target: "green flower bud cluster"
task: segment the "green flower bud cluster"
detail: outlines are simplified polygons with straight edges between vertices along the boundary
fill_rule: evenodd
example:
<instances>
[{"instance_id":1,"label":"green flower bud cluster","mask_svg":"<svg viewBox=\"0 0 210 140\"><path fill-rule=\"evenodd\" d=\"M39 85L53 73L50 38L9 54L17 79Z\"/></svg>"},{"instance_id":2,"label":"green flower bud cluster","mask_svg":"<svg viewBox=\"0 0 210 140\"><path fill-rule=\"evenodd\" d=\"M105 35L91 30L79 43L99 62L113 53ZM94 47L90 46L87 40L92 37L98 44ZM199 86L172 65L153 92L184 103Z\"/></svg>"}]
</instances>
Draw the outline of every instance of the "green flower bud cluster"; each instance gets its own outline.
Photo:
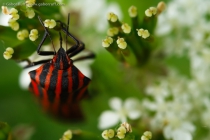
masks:
<instances>
[{"instance_id":1,"label":"green flower bud cluster","mask_svg":"<svg viewBox=\"0 0 210 140\"><path fill-rule=\"evenodd\" d=\"M37 0L26 0L19 5L10 8L6 6L1 6L2 12L5 15L9 17L8 23L9 27L3 26L0 27L5 28L4 32L7 32L7 37L11 35L15 34L16 38L12 38L11 41L12 39L16 40L12 43L10 43L6 42L5 47L6 49L8 46L12 46L8 48L15 49L12 51L6 51L10 49L8 49L3 53L3 56L6 60L11 59L18 60L25 59L25 54L22 54L26 52L27 52L27 56L31 55L33 50L36 50L33 48L25 48L34 45L38 46L38 42L37 40L39 37L44 31L44 29L40 23L37 17L38 10L40 7L35 6ZM53 19L44 19L43 23L45 27L51 29L55 29L56 25L56 21ZM15 53L13 56L14 50L19 53ZM13 31L9 30L10 27ZM18 43L13 43L15 42L17 42ZM40 13L39 14L41 17Z\"/></svg>"},{"instance_id":2,"label":"green flower bud cluster","mask_svg":"<svg viewBox=\"0 0 210 140\"><path fill-rule=\"evenodd\" d=\"M160 2L157 7L151 7L145 10L145 15L143 19L139 20L137 7L133 6L132 6L128 9L128 13L131 19L131 26L127 23L120 22L120 21L117 15L112 12L108 13L107 17L110 27L107 31L107 37L103 40L102 41L102 46L107 50L118 60L124 63L134 66L141 66L146 63L154 49L154 39L153 34L156 24L158 15L163 11L165 7L165 3L161 2Z\"/></svg>"},{"instance_id":3,"label":"green flower bud cluster","mask_svg":"<svg viewBox=\"0 0 210 140\"><path fill-rule=\"evenodd\" d=\"M102 132L102 137L106 140L112 140L112 139L114 140L119 139L130 140L134 139L134 135L132 134L132 130L131 125L125 122L126 123L122 123L119 127L118 126L116 130L111 129L105 130Z\"/></svg>"}]
</instances>

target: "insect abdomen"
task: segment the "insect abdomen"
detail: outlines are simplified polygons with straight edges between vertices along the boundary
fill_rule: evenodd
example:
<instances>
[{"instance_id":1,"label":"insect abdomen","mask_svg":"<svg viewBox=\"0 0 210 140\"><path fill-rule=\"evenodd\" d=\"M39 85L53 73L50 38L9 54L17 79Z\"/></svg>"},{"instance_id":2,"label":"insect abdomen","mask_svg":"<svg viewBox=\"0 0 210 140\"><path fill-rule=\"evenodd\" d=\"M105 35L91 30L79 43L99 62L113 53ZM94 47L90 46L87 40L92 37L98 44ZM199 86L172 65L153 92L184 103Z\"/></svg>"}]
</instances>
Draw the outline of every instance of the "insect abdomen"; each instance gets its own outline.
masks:
<instances>
[{"instance_id":1,"label":"insect abdomen","mask_svg":"<svg viewBox=\"0 0 210 140\"><path fill-rule=\"evenodd\" d=\"M46 111L57 116L67 118L81 117L81 112L79 108L79 101L87 95L87 87L90 81L90 79L85 76L74 66L70 67L66 70L56 70L50 63L46 63L37 69L33 71L29 72L29 74L31 78L30 90L38 97L42 105ZM76 110L74 109L77 108Z\"/></svg>"}]
</instances>

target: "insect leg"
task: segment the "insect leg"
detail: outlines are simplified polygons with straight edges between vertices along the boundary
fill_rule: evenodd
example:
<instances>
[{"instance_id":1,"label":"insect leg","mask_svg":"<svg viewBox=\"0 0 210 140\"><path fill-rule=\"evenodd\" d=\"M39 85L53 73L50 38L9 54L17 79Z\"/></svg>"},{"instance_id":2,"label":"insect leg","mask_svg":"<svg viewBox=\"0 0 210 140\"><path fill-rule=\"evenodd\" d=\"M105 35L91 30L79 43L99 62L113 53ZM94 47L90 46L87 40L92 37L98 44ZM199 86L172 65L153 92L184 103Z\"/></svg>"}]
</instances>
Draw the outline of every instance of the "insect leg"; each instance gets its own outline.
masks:
<instances>
[{"instance_id":1,"label":"insect leg","mask_svg":"<svg viewBox=\"0 0 210 140\"><path fill-rule=\"evenodd\" d=\"M73 39L76 43L76 44L71 47L71 48L66 51L67 55L68 53L70 57L75 55L77 54L84 49L84 45L85 46L83 42L80 41L75 37L68 31L69 27L69 24L70 14L68 14L68 20L67 25L62 22L59 20L55 21L58 22L59 22L61 26L61 30L66 34L66 42L67 40L67 36L68 36Z\"/></svg>"},{"instance_id":2,"label":"insect leg","mask_svg":"<svg viewBox=\"0 0 210 140\"><path fill-rule=\"evenodd\" d=\"M67 50L67 54L70 53L79 47L81 43L81 41L80 41L70 33L68 31L68 26L64 24L64 23L59 20L56 20L56 22L59 22L61 26L61 30L68 36L73 39L76 43L76 44L69 49ZM68 17L69 19L69 14Z\"/></svg>"},{"instance_id":3,"label":"insect leg","mask_svg":"<svg viewBox=\"0 0 210 140\"><path fill-rule=\"evenodd\" d=\"M82 56L73 60L74 62L77 61L81 61L82 60L95 58L95 54L91 52L89 52L91 53L85 56Z\"/></svg>"},{"instance_id":4,"label":"insect leg","mask_svg":"<svg viewBox=\"0 0 210 140\"><path fill-rule=\"evenodd\" d=\"M28 59L22 59L24 60L20 60L16 62L20 63L20 64L24 69L25 68L33 67L33 66L45 63L49 62L51 62L49 61L53 59L47 59L34 62L30 62L32 61ZM24 65L22 64L21 63L22 63L24 62L28 63Z\"/></svg>"},{"instance_id":5,"label":"insect leg","mask_svg":"<svg viewBox=\"0 0 210 140\"><path fill-rule=\"evenodd\" d=\"M34 62L30 62L30 60L26 61L30 64L28 65L23 68L27 68L37 65L49 62L49 61L53 59L45 59L47 60L42 60Z\"/></svg>"},{"instance_id":6,"label":"insect leg","mask_svg":"<svg viewBox=\"0 0 210 140\"><path fill-rule=\"evenodd\" d=\"M56 53L54 45L51 37L48 30L44 25L43 22L39 16L38 17L38 18L43 27L44 27L45 31L44 35L39 45L38 44L37 53L40 55L46 56L49 55L55 55ZM53 46L54 51L40 51L41 48L43 44L47 37L48 35L50 39Z\"/></svg>"},{"instance_id":7,"label":"insect leg","mask_svg":"<svg viewBox=\"0 0 210 140\"><path fill-rule=\"evenodd\" d=\"M66 52L70 58L71 57L72 57L79 53L83 50L84 50L85 46L85 44L79 40L68 31L69 27L69 24L70 14L68 14L68 20L67 25L62 22L58 20L55 22L59 22L61 26L61 30L66 34L66 42L67 40L67 36L68 36L73 39L76 43L76 44L71 47L71 48L66 51ZM89 55L81 57L75 60L75 61L80 60L86 59L89 58L93 58L96 56L91 52Z\"/></svg>"}]
</instances>

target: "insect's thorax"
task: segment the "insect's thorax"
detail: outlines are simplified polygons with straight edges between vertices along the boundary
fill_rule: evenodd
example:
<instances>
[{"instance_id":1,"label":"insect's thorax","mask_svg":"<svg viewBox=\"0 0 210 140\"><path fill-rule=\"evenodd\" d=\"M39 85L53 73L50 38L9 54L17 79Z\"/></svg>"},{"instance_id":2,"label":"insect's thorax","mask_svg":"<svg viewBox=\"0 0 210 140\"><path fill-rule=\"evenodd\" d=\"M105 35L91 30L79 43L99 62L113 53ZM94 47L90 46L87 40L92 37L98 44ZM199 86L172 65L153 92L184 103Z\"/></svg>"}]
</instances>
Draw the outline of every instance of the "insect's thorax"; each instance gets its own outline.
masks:
<instances>
[{"instance_id":1,"label":"insect's thorax","mask_svg":"<svg viewBox=\"0 0 210 140\"><path fill-rule=\"evenodd\" d=\"M72 93L80 90L84 88L86 88L90 81L90 79L84 75L73 65L73 61L69 58L64 49L61 47L53 58L51 62L46 63L42 65L37 69L29 72L30 77L32 81L34 81L37 85L38 86L50 94L54 94L58 95L62 93Z\"/></svg>"},{"instance_id":2,"label":"insect's thorax","mask_svg":"<svg viewBox=\"0 0 210 140\"><path fill-rule=\"evenodd\" d=\"M64 70L69 68L72 64L72 61L68 56L65 51L62 47L60 47L56 55L53 57L52 62L55 68L60 70Z\"/></svg>"}]
</instances>

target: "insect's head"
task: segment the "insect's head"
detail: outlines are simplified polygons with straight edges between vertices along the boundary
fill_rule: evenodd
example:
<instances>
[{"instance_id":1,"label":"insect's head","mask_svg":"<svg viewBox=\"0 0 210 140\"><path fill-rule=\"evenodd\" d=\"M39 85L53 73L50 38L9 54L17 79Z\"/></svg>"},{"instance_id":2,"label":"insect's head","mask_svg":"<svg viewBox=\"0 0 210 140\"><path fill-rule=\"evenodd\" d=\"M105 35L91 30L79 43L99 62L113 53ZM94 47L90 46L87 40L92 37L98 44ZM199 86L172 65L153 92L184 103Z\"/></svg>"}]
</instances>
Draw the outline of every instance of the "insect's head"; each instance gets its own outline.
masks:
<instances>
[{"instance_id":1,"label":"insect's head","mask_svg":"<svg viewBox=\"0 0 210 140\"><path fill-rule=\"evenodd\" d=\"M59 31L60 39L60 46L59 50L58 50L56 55L54 56L53 61L52 61L56 69L61 69L59 70L67 69L71 66L72 62L70 58L68 56L66 52L62 46L62 36L60 32Z\"/></svg>"},{"instance_id":2,"label":"insect's head","mask_svg":"<svg viewBox=\"0 0 210 140\"><path fill-rule=\"evenodd\" d=\"M57 53L53 58L52 62L54 65L56 69L64 70L69 68L72 64L72 61L68 56L65 51L63 47L60 47Z\"/></svg>"}]
</instances>

